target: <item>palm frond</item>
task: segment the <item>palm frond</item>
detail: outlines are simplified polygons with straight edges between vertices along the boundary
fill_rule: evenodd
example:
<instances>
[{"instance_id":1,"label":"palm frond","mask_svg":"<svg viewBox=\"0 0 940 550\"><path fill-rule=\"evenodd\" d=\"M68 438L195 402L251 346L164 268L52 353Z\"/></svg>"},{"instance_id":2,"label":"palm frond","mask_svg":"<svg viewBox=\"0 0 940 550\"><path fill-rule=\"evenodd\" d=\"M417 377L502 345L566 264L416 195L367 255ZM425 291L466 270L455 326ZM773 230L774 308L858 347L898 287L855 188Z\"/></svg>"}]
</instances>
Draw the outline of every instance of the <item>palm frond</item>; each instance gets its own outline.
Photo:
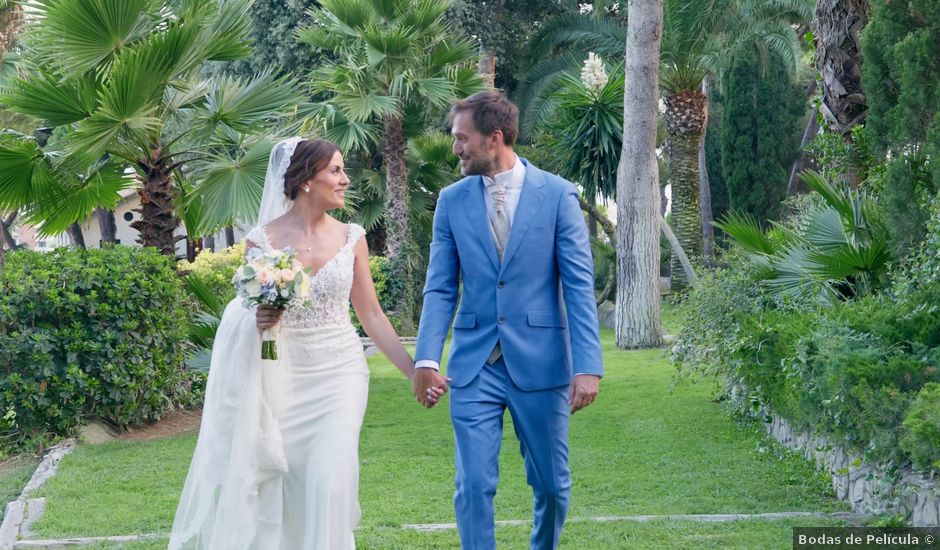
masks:
<instances>
[{"instance_id":1,"label":"palm frond","mask_svg":"<svg viewBox=\"0 0 940 550\"><path fill-rule=\"evenodd\" d=\"M273 144L270 140L262 139L232 154L221 153L210 156L209 160L192 164L193 178L199 182L191 192L189 201L200 201L198 214L193 224L194 235L212 234L221 227L231 222L233 218L240 221L253 222L260 205L267 163Z\"/></svg>"},{"instance_id":2,"label":"palm frond","mask_svg":"<svg viewBox=\"0 0 940 550\"><path fill-rule=\"evenodd\" d=\"M269 71L248 79L221 76L210 81L210 93L208 94L204 112L199 113L198 117L209 125L224 125L240 132L251 132L260 124L270 121L272 117L289 113L304 101L304 97L297 82L287 77L276 77Z\"/></svg>"},{"instance_id":3,"label":"palm frond","mask_svg":"<svg viewBox=\"0 0 940 550\"><path fill-rule=\"evenodd\" d=\"M738 212L731 212L723 217L721 221L713 222L714 226L720 229L733 238L736 244L753 253L764 255L772 255L777 252L776 245L765 233L752 215Z\"/></svg>"},{"instance_id":4,"label":"palm frond","mask_svg":"<svg viewBox=\"0 0 940 550\"><path fill-rule=\"evenodd\" d=\"M35 66L25 75L11 78L0 92L0 103L13 111L28 115L48 122L52 127L70 124L89 116L95 107L95 92L94 83L87 79L78 79L62 80L49 71Z\"/></svg>"},{"instance_id":5,"label":"palm frond","mask_svg":"<svg viewBox=\"0 0 940 550\"><path fill-rule=\"evenodd\" d=\"M36 3L37 14L44 22L36 31L49 34L57 43L56 51L57 57L48 61L58 64L67 75L76 76L91 71L109 62L111 58L155 29L160 23L160 19L154 12L154 2L150 0L60 0Z\"/></svg>"}]
</instances>

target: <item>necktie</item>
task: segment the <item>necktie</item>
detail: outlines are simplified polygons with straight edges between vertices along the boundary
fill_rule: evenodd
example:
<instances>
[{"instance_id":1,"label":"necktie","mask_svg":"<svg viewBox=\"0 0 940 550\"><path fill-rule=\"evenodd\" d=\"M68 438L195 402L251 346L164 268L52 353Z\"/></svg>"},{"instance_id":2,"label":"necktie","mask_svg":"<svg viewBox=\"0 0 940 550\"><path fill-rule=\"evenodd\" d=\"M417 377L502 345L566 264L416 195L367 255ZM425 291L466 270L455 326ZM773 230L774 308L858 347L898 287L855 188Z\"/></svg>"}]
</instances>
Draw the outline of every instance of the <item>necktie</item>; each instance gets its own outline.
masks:
<instances>
[{"instance_id":1,"label":"necktie","mask_svg":"<svg viewBox=\"0 0 940 550\"><path fill-rule=\"evenodd\" d=\"M510 231L510 225L508 216L505 210L505 186L501 184L497 183L491 186L490 191L493 202L494 212L491 220L496 244L499 257L501 261L508 241Z\"/></svg>"},{"instance_id":2,"label":"necktie","mask_svg":"<svg viewBox=\"0 0 940 550\"><path fill-rule=\"evenodd\" d=\"M505 210L505 186L496 182L489 189L493 204L493 214L491 221L496 245L499 258L502 261L510 233L510 225L508 216ZM498 340L487 359L487 364L493 364L502 356L500 342Z\"/></svg>"}]
</instances>

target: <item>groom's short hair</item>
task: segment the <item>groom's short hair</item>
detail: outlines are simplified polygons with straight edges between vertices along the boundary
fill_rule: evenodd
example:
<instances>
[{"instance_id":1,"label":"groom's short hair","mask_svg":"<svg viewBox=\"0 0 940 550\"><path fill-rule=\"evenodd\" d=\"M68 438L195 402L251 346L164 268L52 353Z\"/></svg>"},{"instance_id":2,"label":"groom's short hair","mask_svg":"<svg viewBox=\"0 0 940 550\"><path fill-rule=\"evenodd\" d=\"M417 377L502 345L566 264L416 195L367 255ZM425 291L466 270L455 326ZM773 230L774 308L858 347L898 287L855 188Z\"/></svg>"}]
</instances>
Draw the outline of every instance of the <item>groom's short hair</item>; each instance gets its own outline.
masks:
<instances>
[{"instance_id":1,"label":"groom's short hair","mask_svg":"<svg viewBox=\"0 0 940 550\"><path fill-rule=\"evenodd\" d=\"M452 126L454 117L460 112L472 112L472 119L477 130L485 135L490 135L498 130L502 131L504 144L510 147L514 145L519 131L519 109L504 95L497 91L483 91L472 95L462 100L457 100L453 102L448 118L448 124Z\"/></svg>"}]
</instances>

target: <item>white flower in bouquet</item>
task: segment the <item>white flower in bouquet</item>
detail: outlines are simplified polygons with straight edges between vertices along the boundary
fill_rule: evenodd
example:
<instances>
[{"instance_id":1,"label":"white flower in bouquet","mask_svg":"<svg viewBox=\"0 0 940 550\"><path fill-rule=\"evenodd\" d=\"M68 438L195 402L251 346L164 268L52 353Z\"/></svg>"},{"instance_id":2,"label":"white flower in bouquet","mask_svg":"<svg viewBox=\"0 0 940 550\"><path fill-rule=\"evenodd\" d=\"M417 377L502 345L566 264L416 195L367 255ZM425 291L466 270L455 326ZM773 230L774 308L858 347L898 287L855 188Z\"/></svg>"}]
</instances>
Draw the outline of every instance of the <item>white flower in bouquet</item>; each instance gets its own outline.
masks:
<instances>
[{"instance_id":1,"label":"white flower in bouquet","mask_svg":"<svg viewBox=\"0 0 940 550\"><path fill-rule=\"evenodd\" d=\"M288 246L281 250L276 250L266 253L256 248L250 249L246 254L244 263L237 269L232 281L238 295L242 297L246 307L253 305L267 305L282 309L294 303L302 302L308 299L310 292L309 278L302 264L297 260L295 251ZM277 359L276 336L276 326L264 331L262 335L262 359Z\"/></svg>"},{"instance_id":2,"label":"white flower in bouquet","mask_svg":"<svg viewBox=\"0 0 940 550\"><path fill-rule=\"evenodd\" d=\"M608 80L608 76L604 67L603 61L601 57L596 55L594 52L590 52L588 58L585 62L581 72L581 79L586 88L596 93L606 86Z\"/></svg>"}]
</instances>

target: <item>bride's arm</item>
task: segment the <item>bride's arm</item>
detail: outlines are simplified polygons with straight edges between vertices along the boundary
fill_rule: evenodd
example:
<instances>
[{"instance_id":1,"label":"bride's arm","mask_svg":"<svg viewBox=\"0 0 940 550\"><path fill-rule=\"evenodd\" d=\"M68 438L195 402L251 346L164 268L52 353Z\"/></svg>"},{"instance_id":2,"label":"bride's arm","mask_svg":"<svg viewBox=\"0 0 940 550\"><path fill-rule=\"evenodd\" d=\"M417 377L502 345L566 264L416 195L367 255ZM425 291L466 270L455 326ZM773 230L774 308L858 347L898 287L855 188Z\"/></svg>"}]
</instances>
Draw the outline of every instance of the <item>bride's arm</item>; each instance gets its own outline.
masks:
<instances>
[{"instance_id":1,"label":"bride's arm","mask_svg":"<svg viewBox=\"0 0 940 550\"><path fill-rule=\"evenodd\" d=\"M365 238L360 238L355 247L354 279L350 297L355 311L360 322L365 331L378 347L410 381L413 377L414 373L413 359L401 344L397 334L380 306L376 293L369 266L369 259L368 248Z\"/></svg>"}]
</instances>

